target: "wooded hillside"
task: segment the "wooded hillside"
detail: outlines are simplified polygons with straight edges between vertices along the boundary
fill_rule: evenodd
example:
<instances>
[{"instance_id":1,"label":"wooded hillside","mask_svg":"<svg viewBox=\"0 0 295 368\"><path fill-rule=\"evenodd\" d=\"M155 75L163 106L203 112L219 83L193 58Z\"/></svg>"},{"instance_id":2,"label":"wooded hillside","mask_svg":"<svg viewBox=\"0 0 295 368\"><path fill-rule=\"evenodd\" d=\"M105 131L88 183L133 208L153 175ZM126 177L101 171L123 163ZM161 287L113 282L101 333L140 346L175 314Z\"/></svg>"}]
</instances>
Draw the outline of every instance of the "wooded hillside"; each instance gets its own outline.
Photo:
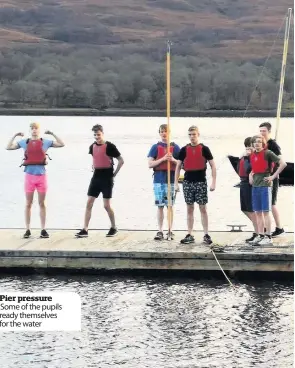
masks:
<instances>
[{"instance_id":1,"label":"wooded hillside","mask_svg":"<svg viewBox=\"0 0 295 368\"><path fill-rule=\"evenodd\" d=\"M33 0L7 0L0 5L0 100L8 106L17 103L23 106L64 107L90 107L99 108L118 107L165 108L165 55L167 38L172 41L172 108L215 109L243 109L248 104L264 63L271 49L288 7L292 6L292 1L288 0L213 0L107 0ZM274 46L264 74L252 97L251 109L270 109L276 106L283 42L283 28ZM284 103L284 108L293 103L293 42L290 43Z\"/></svg>"}]
</instances>

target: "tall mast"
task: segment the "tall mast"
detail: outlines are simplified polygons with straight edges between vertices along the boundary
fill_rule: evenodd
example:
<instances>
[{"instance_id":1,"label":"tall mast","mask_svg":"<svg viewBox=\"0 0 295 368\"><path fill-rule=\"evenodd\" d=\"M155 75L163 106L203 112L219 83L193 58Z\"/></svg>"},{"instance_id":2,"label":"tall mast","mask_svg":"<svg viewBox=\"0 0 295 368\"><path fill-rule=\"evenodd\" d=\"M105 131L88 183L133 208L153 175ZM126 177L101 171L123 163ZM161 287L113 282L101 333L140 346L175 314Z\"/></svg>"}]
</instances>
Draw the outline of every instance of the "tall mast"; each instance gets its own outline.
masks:
<instances>
[{"instance_id":1,"label":"tall mast","mask_svg":"<svg viewBox=\"0 0 295 368\"><path fill-rule=\"evenodd\" d=\"M288 8L288 14L286 18L286 22L284 40L284 45L282 63L281 72L280 85L278 102L277 109L277 115L276 120L277 118L276 130L275 135L275 139L277 139L279 128L281 113L283 95L284 85L286 66L287 57L288 49L288 45L290 29L292 13L292 8Z\"/></svg>"},{"instance_id":2,"label":"tall mast","mask_svg":"<svg viewBox=\"0 0 295 368\"><path fill-rule=\"evenodd\" d=\"M171 90L171 85L170 81L171 77L170 68L170 43L168 40L167 45L167 54L166 73L167 89L166 94L167 100L166 105L167 103L167 152L170 152L170 112ZM170 161L168 161L167 166L167 181L168 187L167 191L168 199L168 209L167 213L168 221L168 240L171 240L172 215L171 190L171 179L170 175L171 169L171 165Z\"/></svg>"}]
</instances>

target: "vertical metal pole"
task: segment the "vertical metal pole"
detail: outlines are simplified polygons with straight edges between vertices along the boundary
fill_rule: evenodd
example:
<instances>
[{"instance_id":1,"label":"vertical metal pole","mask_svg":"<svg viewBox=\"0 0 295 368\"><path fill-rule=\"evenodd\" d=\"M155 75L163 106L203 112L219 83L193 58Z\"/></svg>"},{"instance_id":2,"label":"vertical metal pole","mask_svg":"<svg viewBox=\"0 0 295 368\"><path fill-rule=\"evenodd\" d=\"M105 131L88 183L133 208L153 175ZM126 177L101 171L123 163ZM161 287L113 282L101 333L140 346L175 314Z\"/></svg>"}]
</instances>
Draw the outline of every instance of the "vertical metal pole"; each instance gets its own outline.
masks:
<instances>
[{"instance_id":1,"label":"vertical metal pole","mask_svg":"<svg viewBox=\"0 0 295 368\"><path fill-rule=\"evenodd\" d=\"M166 70L167 90L166 94L167 100L167 152L170 152L170 112L171 90L171 83L170 77L171 79L170 68L170 43L168 40L167 45L167 63ZM168 224L168 240L171 240L172 215L171 191L171 175L170 177L171 169L171 165L170 161L168 161L167 176L167 180L168 188L167 192L168 198L168 206L167 210Z\"/></svg>"},{"instance_id":2,"label":"vertical metal pole","mask_svg":"<svg viewBox=\"0 0 295 368\"><path fill-rule=\"evenodd\" d=\"M288 8L288 14L286 20L285 32L284 39L284 45L282 63L281 72L280 85L278 102L277 109L277 115L276 120L277 118L276 130L275 135L275 139L277 139L279 128L281 112L283 95L284 87L284 81L285 77L286 65L288 49L288 44L289 38L290 28L292 13L292 8Z\"/></svg>"}]
</instances>

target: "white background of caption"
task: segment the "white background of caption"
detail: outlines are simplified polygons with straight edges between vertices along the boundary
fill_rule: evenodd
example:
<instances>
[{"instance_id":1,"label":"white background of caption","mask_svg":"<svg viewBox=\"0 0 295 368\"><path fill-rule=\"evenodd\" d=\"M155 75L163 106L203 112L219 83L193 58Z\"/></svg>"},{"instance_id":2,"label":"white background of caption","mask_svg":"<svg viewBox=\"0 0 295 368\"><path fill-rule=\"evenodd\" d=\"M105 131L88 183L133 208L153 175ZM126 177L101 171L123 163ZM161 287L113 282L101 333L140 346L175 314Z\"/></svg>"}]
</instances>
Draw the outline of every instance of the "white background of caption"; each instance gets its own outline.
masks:
<instances>
[{"instance_id":1,"label":"white background of caption","mask_svg":"<svg viewBox=\"0 0 295 368\"><path fill-rule=\"evenodd\" d=\"M68 292L60 293L54 292L28 293L6 292L0 291L0 332L3 331L81 331L81 303L80 296L76 293ZM41 297L52 297L52 301L34 301L22 300L18 302L18 297L28 297L32 298ZM23 314L42 314L41 318L26 318ZM15 301L8 301L10 297L15 297ZM20 318L22 312L23 318Z\"/></svg>"}]
</instances>

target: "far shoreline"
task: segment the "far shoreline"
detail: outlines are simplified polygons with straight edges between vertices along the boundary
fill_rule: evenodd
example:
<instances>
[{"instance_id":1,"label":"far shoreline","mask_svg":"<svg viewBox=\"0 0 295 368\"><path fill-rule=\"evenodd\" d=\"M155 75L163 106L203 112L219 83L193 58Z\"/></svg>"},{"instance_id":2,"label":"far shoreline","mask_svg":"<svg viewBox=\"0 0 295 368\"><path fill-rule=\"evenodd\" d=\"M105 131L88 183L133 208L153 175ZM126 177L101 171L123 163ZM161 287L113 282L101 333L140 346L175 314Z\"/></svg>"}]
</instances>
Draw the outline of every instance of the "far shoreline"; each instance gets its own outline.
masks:
<instances>
[{"instance_id":1,"label":"far shoreline","mask_svg":"<svg viewBox=\"0 0 295 368\"><path fill-rule=\"evenodd\" d=\"M0 108L0 115L3 116L90 116L139 117L166 117L166 110L124 109L109 109L103 110L87 108ZM245 111L243 110L212 110L200 111L185 109L183 110L171 110L171 117L214 117L218 118L227 117L243 118ZM276 110L248 110L246 116L248 118L250 117L255 118L276 118ZM287 117L291 118L294 117L294 111L290 109L291 110L286 110L281 113L281 117Z\"/></svg>"}]
</instances>

